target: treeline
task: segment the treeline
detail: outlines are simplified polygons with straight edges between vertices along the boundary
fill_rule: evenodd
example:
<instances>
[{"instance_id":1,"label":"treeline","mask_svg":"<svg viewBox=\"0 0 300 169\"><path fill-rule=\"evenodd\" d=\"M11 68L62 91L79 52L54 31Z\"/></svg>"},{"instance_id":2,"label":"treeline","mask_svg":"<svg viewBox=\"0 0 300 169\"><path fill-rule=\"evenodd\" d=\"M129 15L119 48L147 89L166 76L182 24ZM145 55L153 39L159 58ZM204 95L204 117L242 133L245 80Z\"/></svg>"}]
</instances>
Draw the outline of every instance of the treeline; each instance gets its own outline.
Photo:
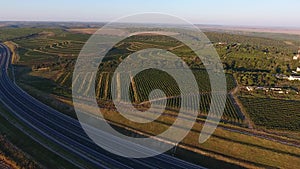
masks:
<instances>
[{"instance_id":1,"label":"treeline","mask_svg":"<svg viewBox=\"0 0 300 169\"><path fill-rule=\"evenodd\" d=\"M205 33L209 39L213 42L225 42L229 44L232 43L238 43L248 45L255 48L257 50L261 49L262 50L266 48L272 53L292 53L296 51L298 47L299 46L292 45L288 45L282 40L271 39L271 38L258 37L243 35L225 33L215 32L205 32Z\"/></svg>"},{"instance_id":2,"label":"treeline","mask_svg":"<svg viewBox=\"0 0 300 169\"><path fill-rule=\"evenodd\" d=\"M73 70L75 65L76 59L71 58L59 57L59 58L56 62L42 63L37 63L32 65L32 67L31 67L33 71L41 70L45 70L46 69L50 71L66 69L64 70Z\"/></svg>"}]
</instances>

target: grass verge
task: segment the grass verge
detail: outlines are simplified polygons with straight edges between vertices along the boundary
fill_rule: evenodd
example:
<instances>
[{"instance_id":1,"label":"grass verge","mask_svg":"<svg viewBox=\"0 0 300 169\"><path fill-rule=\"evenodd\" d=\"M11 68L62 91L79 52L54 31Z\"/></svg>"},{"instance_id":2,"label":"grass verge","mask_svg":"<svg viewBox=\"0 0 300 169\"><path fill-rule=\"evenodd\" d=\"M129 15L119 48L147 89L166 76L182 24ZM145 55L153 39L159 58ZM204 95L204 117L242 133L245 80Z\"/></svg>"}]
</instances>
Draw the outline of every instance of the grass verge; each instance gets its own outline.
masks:
<instances>
[{"instance_id":1,"label":"grass verge","mask_svg":"<svg viewBox=\"0 0 300 169\"><path fill-rule=\"evenodd\" d=\"M72 164L58 155L49 150L39 143L31 138L36 138L42 143L48 146L54 151L64 155L67 158L75 160L84 164L88 167L89 165L80 159L60 148L55 145L47 140L48 139L43 138L29 128L24 125L18 120L11 115L5 108L1 103L0 105L0 110L1 114L0 119L0 132L5 135L6 139L10 141L14 145L27 154L31 159L28 164L28 160L21 158L21 160L19 155L14 153L9 150L5 150L5 147L2 147L4 151L7 151L10 155L9 157L14 161L16 161L20 168L28 168L28 165L32 165L38 163L43 165L33 165L37 168L53 168L68 168L72 169L77 167ZM25 130L27 134L24 133Z\"/></svg>"}]
</instances>

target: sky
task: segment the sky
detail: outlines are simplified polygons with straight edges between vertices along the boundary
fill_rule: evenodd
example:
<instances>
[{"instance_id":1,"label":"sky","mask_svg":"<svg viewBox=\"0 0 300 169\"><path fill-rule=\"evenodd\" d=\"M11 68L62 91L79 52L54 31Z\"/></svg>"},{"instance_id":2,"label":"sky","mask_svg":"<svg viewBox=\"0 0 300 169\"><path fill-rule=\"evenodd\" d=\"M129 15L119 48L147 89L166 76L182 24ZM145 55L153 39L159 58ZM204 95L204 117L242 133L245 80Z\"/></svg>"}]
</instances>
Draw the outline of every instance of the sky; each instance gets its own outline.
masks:
<instances>
[{"instance_id":1,"label":"sky","mask_svg":"<svg viewBox=\"0 0 300 169\"><path fill-rule=\"evenodd\" d=\"M0 12L0 21L72 21L95 22L107 22L128 15L146 12L160 12L180 17L185 19L194 24L212 24L223 25L246 26L262 26L295 27L300 27L300 0L212 0L2 0Z\"/></svg>"}]
</instances>

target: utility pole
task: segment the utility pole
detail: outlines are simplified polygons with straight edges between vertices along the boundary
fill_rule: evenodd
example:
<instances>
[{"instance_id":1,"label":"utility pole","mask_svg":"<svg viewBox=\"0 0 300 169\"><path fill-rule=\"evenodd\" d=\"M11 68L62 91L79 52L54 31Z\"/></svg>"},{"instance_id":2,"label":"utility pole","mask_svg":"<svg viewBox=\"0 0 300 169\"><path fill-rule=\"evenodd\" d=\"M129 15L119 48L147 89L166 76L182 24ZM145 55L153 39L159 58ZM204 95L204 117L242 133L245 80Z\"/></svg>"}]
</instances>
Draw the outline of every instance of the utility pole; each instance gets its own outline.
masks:
<instances>
[{"instance_id":1,"label":"utility pole","mask_svg":"<svg viewBox=\"0 0 300 169\"><path fill-rule=\"evenodd\" d=\"M172 155L175 156L176 155L176 151L177 149L178 143L175 143L175 146L174 146Z\"/></svg>"}]
</instances>

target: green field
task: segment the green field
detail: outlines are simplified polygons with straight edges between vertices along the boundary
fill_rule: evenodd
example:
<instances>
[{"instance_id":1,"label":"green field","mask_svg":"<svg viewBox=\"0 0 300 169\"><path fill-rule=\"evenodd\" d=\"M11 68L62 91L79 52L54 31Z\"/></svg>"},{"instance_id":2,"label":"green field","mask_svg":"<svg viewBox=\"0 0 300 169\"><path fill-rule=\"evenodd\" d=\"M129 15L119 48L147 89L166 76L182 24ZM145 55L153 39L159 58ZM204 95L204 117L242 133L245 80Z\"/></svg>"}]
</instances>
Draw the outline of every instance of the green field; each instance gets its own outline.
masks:
<instances>
[{"instance_id":1,"label":"green field","mask_svg":"<svg viewBox=\"0 0 300 169\"><path fill-rule=\"evenodd\" d=\"M291 59L294 53L297 49L297 42L287 37L292 44L287 44L282 38L270 39L274 37L273 33L269 38L266 33L263 37L255 37L246 35L212 32L206 32L206 34L213 43L222 60L225 69L227 73L226 76L228 92L236 86L235 78L239 85L260 86L278 86L283 85L287 86L286 82L279 80L274 77L274 73L288 73L298 65ZM20 57L19 64L28 65L34 70L38 70L30 75L23 73L19 80L30 85L32 85L41 90L45 90L56 95L71 97L71 88L73 73L72 73L76 58L83 45L90 35L77 33L73 33L60 29L50 29L42 30L37 28L32 30L23 28L22 35L18 34L22 38L10 37L17 38L13 41L19 45L18 49ZM96 96L99 100L111 100L110 85L113 71L121 61L128 55L141 49L158 47L168 50L181 57L188 65L192 69L199 86L200 102L200 112L199 116L204 117L209 110L210 93L210 86L207 74L201 62L195 62L195 55L185 46L176 40L165 36L133 36L118 43L114 49L107 55L104 64L100 66L97 74L93 73L82 75L76 75L75 80L87 82L80 90L95 90ZM131 100L122 100L128 102L140 103L148 100L148 95L154 88L162 88L170 98L167 103L168 109L178 110L180 103L178 88L172 80L168 80L168 76L160 72L153 71L149 71L144 74L139 74L133 79L137 85L135 93L131 87L129 91ZM228 94L223 120L232 123L243 123L244 118L239 109L234 103L234 101ZM91 89L88 85L96 75L96 89ZM250 100L243 106L252 105L264 106L264 105ZM295 88L299 88L300 83L294 82L289 85ZM102 35L108 41L114 39L114 36ZM150 53L151 57L159 57L160 53ZM287 129L291 127L274 127L278 129ZM12 32L15 30L5 29L5 32ZM39 78L34 76L43 76L47 79ZM27 83L28 79L31 79L32 84ZM47 85L41 85L48 79ZM121 90L122 95L128 91ZM256 123L259 125L266 125L263 123ZM246 112L252 114L250 109ZM275 113L280 113L280 112L274 109ZM191 97L191 104L194 99ZM31 38L32 34L37 34ZM266 117L270 113L265 113ZM42 70L46 70L43 74Z\"/></svg>"},{"instance_id":2,"label":"green field","mask_svg":"<svg viewBox=\"0 0 300 169\"><path fill-rule=\"evenodd\" d=\"M167 108L176 111L180 108L180 103L181 98L179 89L175 82L165 73L155 70L150 70L146 72L141 73L134 77L134 82L136 85L136 90L134 93L132 86L130 88L130 100L126 100L123 96L127 94L127 90L121 88L121 101L139 103L143 102L148 101L148 94L155 89L160 89L164 91L167 97ZM200 91L199 94L200 107L199 108L200 112L199 117L204 117L208 114L211 99L210 88L209 83L208 76L205 70L194 70L193 72L196 76L196 77ZM113 74L105 72L107 73L101 73L96 81L96 87L95 91L97 99L110 100L112 99L110 89L111 91L111 81ZM239 123L243 123L243 118L237 107L233 103L233 99L228 95L223 119L228 122ZM91 73L87 74L79 74L74 78L79 82L83 81L86 86L82 86L75 92L82 93L88 93L88 90L92 90L88 86L88 84L92 83L92 79L96 74ZM70 87L72 80L72 74L68 72L59 77L57 82L62 85ZM234 81L232 76L228 75L227 74L228 90L232 90L235 86ZM188 103L192 105L195 102L197 93L190 93L193 94L187 97ZM189 105L184 105L183 109L187 110L189 109ZM152 104L159 106L163 106L154 102ZM86 95L86 97L92 97L87 95Z\"/></svg>"},{"instance_id":3,"label":"green field","mask_svg":"<svg viewBox=\"0 0 300 169\"><path fill-rule=\"evenodd\" d=\"M300 131L300 122L299 124L300 118L300 101L288 100L273 99L267 98L263 98L243 97L239 97L250 116L254 123L259 126L263 126L270 129L283 129L295 131Z\"/></svg>"},{"instance_id":4,"label":"green field","mask_svg":"<svg viewBox=\"0 0 300 169\"><path fill-rule=\"evenodd\" d=\"M76 57L89 36L84 34L76 34L60 30L55 29L51 30L47 30L47 33L37 33L40 36L19 38L13 41L19 46L18 50L20 57L20 64L30 65L33 70L41 70L45 69L48 75L54 83L49 83L42 85L46 79L33 77L24 74L24 80L18 79L24 83L30 83L29 85L35 86L41 90L60 95L69 97L71 94L71 86L73 74L72 72ZM118 51L128 54L146 48L153 48L158 46L171 51L179 55L184 56L190 67L193 67L193 72L198 83L201 103L199 109L201 113L199 116L204 117L209 110L210 98L210 88L209 79L206 71L202 69L201 63L197 64L193 63L189 58L195 58L185 46L180 48L181 43L173 39L163 36L146 37L142 36L134 36L123 41L116 45L116 51L111 51L107 58L109 58L105 64L97 74L95 91L97 99L107 100L111 100L110 85L113 68L117 65L119 58L124 56L120 56ZM137 84L137 93L132 92L134 91L130 87L130 97L135 103L147 101L149 92L155 88L159 88L163 85L168 86L167 91L169 97L175 97L168 101L167 108L174 109L178 109L180 103L174 83L170 83L164 74L153 71L145 74L140 74L133 79ZM243 123L243 118L241 114L233 104L233 100L228 97L223 120L234 123ZM232 74L226 74L228 92L234 88L235 84ZM92 73L84 75L77 75L76 79L80 81L89 81L95 74ZM103 36L108 41L114 38L113 36ZM82 90L92 90L87 86L82 86ZM159 53L152 53L151 56L156 57L160 55ZM148 75L151 75L153 80L149 80ZM55 88L54 84L60 85ZM122 101L130 102L130 100L124 100ZM173 50L172 47L179 47ZM192 97L190 102L193 103ZM149 86L155 84L153 87ZM106 68L112 66L112 68ZM43 73L39 73L41 76Z\"/></svg>"}]
</instances>

